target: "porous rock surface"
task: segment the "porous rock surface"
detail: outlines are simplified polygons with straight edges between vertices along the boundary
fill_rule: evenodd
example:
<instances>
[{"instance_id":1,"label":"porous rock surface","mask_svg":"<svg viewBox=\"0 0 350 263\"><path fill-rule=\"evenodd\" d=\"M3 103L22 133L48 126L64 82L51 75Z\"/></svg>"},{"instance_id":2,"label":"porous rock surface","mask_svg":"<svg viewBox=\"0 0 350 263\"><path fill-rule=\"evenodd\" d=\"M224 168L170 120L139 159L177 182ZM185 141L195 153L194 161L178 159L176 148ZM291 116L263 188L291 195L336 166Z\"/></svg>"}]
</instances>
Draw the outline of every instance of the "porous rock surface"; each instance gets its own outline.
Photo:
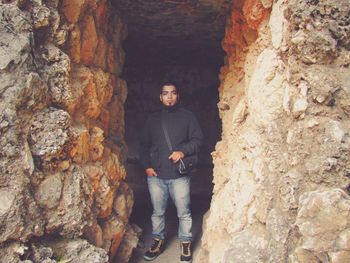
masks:
<instances>
[{"instance_id":1,"label":"porous rock surface","mask_svg":"<svg viewBox=\"0 0 350 263\"><path fill-rule=\"evenodd\" d=\"M213 153L214 165L214 192L210 208L204 219L202 248L195 262L233 262L237 263L278 262L308 263L313 262L349 262L350 220L349 207L350 127L349 111L350 101L350 68L350 32L349 17L350 3L346 0L333 1L327 0L314 1L286 0L270 1L248 0L244 1L233 1L232 11L227 23L223 46L227 54L225 66L221 70L220 101L218 105L223 125L222 141L218 143Z\"/></svg>"},{"instance_id":2,"label":"porous rock surface","mask_svg":"<svg viewBox=\"0 0 350 263\"><path fill-rule=\"evenodd\" d=\"M83 0L77 1L1 1L0 6L0 99L0 230L0 262L111 262L117 253L121 257L128 259L141 231L128 223L133 204L133 194L124 181L125 175L123 155L125 154L123 105L126 97L126 82L119 77L124 61L124 55L121 45L127 34L126 26L108 1ZM123 253L117 250L123 242Z\"/></svg>"},{"instance_id":3,"label":"porous rock surface","mask_svg":"<svg viewBox=\"0 0 350 263\"><path fill-rule=\"evenodd\" d=\"M201 248L195 262L290 262L297 263L328 262L337 263L350 261L349 171L350 57L349 47L350 35L349 16L350 4L348 0L234 0L222 44L227 54L220 75L221 80L219 110L222 121L222 138L213 154L214 164L214 191L210 209L205 216ZM108 1L82 0L29 1L19 0L0 2L0 150L0 262L107 262L115 257L118 262L127 262L141 230L128 223L133 201L132 192L124 181L125 177L124 106L127 90L125 81L120 78L125 55L121 45L127 34L125 25ZM181 15L195 9L194 1L169 1L166 6L183 5Z\"/></svg>"}]
</instances>

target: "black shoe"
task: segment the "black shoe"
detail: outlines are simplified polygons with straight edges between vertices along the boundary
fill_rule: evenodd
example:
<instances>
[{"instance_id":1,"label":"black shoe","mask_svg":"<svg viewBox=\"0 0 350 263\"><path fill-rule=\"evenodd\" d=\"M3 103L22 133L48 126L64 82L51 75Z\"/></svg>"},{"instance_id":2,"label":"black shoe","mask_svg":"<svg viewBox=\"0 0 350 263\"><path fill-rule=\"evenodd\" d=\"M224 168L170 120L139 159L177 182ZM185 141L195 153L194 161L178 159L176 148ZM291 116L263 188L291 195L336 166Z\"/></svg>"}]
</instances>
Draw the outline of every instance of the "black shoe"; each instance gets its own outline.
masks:
<instances>
[{"instance_id":1,"label":"black shoe","mask_svg":"<svg viewBox=\"0 0 350 263\"><path fill-rule=\"evenodd\" d=\"M149 249L144 255L144 259L148 261L154 260L156 258L163 252L164 248L164 240L159 239L155 238L153 239L153 243Z\"/></svg>"},{"instance_id":2,"label":"black shoe","mask_svg":"<svg viewBox=\"0 0 350 263\"><path fill-rule=\"evenodd\" d=\"M180 246L181 248L181 254L180 261L181 263L185 263L192 262L191 242L192 241L183 241Z\"/></svg>"}]
</instances>

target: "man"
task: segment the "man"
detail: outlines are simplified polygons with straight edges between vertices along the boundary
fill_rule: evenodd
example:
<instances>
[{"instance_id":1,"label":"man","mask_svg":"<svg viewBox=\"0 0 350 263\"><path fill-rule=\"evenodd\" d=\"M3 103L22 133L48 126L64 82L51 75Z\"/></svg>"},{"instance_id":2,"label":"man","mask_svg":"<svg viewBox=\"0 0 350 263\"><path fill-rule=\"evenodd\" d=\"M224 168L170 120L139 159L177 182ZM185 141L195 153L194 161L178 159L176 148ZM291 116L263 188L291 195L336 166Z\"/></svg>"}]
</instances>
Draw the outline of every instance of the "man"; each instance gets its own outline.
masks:
<instances>
[{"instance_id":1,"label":"man","mask_svg":"<svg viewBox=\"0 0 350 263\"><path fill-rule=\"evenodd\" d=\"M140 143L140 161L144 168L147 175L147 181L153 207L153 213L151 218L153 243L149 250L144 254L144 259L149 261L154 259L163 252L164 248L165 230L165 213L169 196L171 197L176 207L179 221L179 227L178 232L180 243L181 253L180 262L192 262L191 244L192 238L192 220L190 206L190 176L177 174L176 168L180 159L186 156L197 154L202 143L203 134L193 113L180 107L178 103L180 98L177 87L171 83L166 83L161 87L160 94L160 100L162 104L162 110L158 112L151 114L147 120L143 131ZM166 129L171 146L167 141L164 129Z\"/></svg>"}]
</instances>

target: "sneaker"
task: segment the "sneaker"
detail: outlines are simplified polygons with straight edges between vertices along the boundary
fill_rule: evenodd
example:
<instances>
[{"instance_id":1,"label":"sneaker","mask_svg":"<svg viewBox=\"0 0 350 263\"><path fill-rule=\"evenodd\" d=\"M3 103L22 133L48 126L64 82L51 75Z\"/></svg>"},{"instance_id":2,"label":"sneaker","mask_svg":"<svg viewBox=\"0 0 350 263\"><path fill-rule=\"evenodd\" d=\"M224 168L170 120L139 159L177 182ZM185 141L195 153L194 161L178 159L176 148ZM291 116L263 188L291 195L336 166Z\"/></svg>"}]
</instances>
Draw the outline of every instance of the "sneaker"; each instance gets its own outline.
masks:
<instances>
[{"instance_id":1,"label":"sneaker","mask_svg":"<svg viewBox=\"0 0 350 263\"><path fill-rule=\"evenodd\" d=\"M154 260L156 258L163 252L164 248L164 240L159 239L155 238L153 239L153 243L149 249L144 255L144 259L148 261Z\"/></svg>"},{"instance_id":2,"label":"sneaker","mask_svg":"<svg viewBox=\"0 0 350 263\"><path fill-rule=\"evenodd\" d=\"M181 243L181 254L180 261L181 263L185 263L192 262L191 244L191 241L184 241L182 242Z\"/></svg>"}]
</instances>

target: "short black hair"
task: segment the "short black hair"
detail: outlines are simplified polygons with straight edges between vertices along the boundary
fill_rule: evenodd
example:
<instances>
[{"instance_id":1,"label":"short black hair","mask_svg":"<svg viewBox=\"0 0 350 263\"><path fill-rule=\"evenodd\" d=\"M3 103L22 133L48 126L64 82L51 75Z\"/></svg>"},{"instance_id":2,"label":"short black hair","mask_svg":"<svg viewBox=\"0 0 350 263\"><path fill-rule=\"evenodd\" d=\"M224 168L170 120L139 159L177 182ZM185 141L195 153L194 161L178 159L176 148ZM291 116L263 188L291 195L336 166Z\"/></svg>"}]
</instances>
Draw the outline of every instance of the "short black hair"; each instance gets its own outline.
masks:
<instances>
[{"instance_id":1,"label":"short black hair","mask_svg":"<svg viewBox=\"0 0 350 263\"><path fill-rule=\"evenodd\" d=\"M179 92L178 88L176 84L172 82L167 82L163 83L160 87L160 94L162 94L163 88L165 86L174 86L176 90L177 93L179 93Z\"/></svg>"}]
</instances>

